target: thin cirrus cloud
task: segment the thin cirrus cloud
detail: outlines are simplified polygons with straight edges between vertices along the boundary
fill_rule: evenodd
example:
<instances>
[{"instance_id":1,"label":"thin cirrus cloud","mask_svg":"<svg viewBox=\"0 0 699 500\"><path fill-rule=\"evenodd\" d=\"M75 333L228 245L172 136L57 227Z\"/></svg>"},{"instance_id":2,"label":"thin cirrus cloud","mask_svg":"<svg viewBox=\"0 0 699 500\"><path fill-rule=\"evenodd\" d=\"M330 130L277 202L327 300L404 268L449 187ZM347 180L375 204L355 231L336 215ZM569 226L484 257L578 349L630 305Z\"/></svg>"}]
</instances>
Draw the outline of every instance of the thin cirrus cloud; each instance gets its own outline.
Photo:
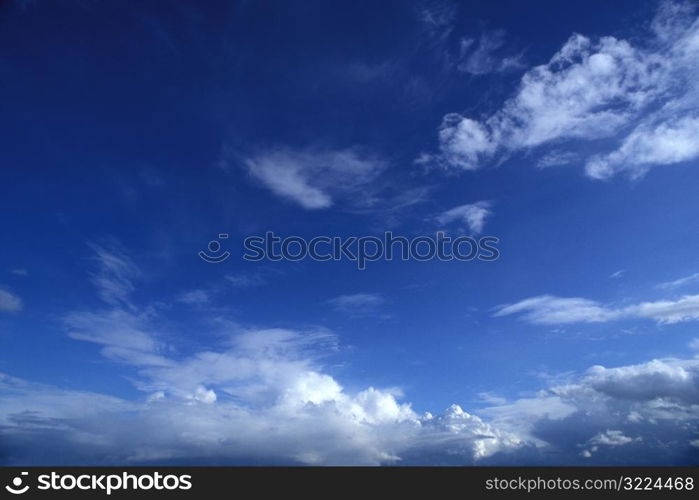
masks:
<instances>
[{"instance_id":1,"label":"thin cirrus cloud","mask_svg":"<svg viewBox=\"0 0 699 500\"><path fill-rule=\"evenodd\" d=\"M302 150L280 149L249 157L244 161L251 176L276 195L298 204L306 209L322 209L332 207L338 200L354 196L362 197L364 192L370 190L370 185L387 166L383 160L364 154L352 149L319 151L315 150Z\"/></svg>"},{"instance_id":2,"label":"thin cirrus cloud","mask_svg":"<svg viewBox=\"0 0 699 500\"><path fill-rule=\"evenodd\" d=\"M260 272L251 273L249 272L239 272L241 273L225 275L224 279L233 287L243 289L261 286L267 283L267 278Z\"/></svg>"},{"instance_id":3,"label":"thin cirrus cloud","mask_svg":"<svg viewBox=\"0 0 699 500\"><path fill-rule=\"evenodd\" d=\"M598 148L585 147L586 151L595 150L580 159L588 176L595 179L606 179L625 172L630 178L641 178L652 166L672 164L691 160L699 156L699 144L695 139L699 133L699 95L695 84L699 71L699 22L694 4L665 2L660 7L651 25L652 39L642 46L611 36L594 39L575 33L546 64L532 68L522 77L518 90L494 114L480 120L452 113L445 116L439 131L440 153L434 157L422 157L419 162L434 161L446 168L474 170L512 153L567 141L573 147L605 138L605 145ZM550 164L552 159L544 157L542 165Z\"/></svg>"},{"instance_id":4,"label":"thin cirrus cloud","mask_svg":"<svg viewBox=\"0 0 699 500\"><path fill-rule=\"evenodd\" d=\"M674 300L666 300L650 301L622 307L616 307L605 305L593 300L576 297L568 298L549 295L542 295L525 299L516 303L498 307L493 316L497 317L516 315L521 319L530 323L549 325L579 323L601 323L624 319L650 319L662 324L670 324L682 322L699 320L699 295L686 295Z\"/></svg>"},{"instance_id":5,"label":"thin cirrus cloud","mask_svg":"<svg viewBox=\"0 0 699 500\"><path fill-rule=\"evenodd\" d=\"M222 343L184 355L157 334L168 321L156 308L139 305L128 293L113 301L113 282L133 285L137 268L126 254L100 246L97 259L101 279L95 281L106 308L70 313L64 320L71 338L102 345L101 355L123 367L143 397L129 400L111 395L39 384L0 373L0 437L6 464L30 465L42 461L57 464L143 464L166 461L190 464L222 463L327 464L443 464L520 464L641 463L649 457L656 463L696 463L699 420L694 410L699 402L699 358L670 358L614 368L595 366L562 384L550 386L532 397L516 399L486 398L490 406L471 413L455 403L439 414L418 413L396 388L348 390L323 365L323 360L337 351L339 338L327 329L301 330L282 328L236 329ZM345 305L358 299L342 299Z\"/></svg>"},{"instance_id":6,"label":"thin cirrus cloud","mask_svg":"<svg viewBox=\"0 0 699 500\"><path fill-rule=\"evenodd\" d=\"M199 289L193 289L181 293L177 296L176 300L181 303L189 305L199 305L208 304L211 300L210 293L205 290Z\"/></svg>"},{"instance_id":7,"label":"thin cirrus cloud","mask_svg":"<svg viewBox=\"0 0 699 500\"><path fill-rule=\"evenodd\" d=\"M435 217L436 222L442 225L446 225L458 222L467 227L472 233L477 234L482 232L486 222L492 215L492 202L488 201L481 201L473 203L457 206L442 213Z\"/></svg>"},{"instance_id":8,"label":"thin cirrus cloud","mask_svg":"<svg viewBox=\"0 0 699 500\"><path fill-rule=\"evenodd\" d=\"M23 303L20 297L13 293L5 289L0 288L0 311L9 312L17 312L23 310Z\"/></svg>"},{"instance_id":9,"label":"thin cirrus cloud","mask_svg":"<svg viewBox=\"0 0 699 500\"><path fill-rule=\"evenodd\" d=\"M699 282L699 273L694 273L694 274L671 281L660 283L657 288L666 289L671 289L680 288L694 283Z\"/></svg>"},{"instance_id":10,"label":"thin cirrus cloud","mask_svg":"<svg viewBox=\"0 0 699 500\"><path fill-rule=\"evenodd\" d=\"M479 76L491 73L498 73L517 69L523 67L520 54L507 54L505 47L505 32L501 30L483 32L478 38L463 38L460 42L460 57L456 66L459 71L473 75Z\"/></svg>"},{"instance_id":11,"label":"thin cirrus cloud","mask_svg":"<svg viewBox=\"0 0 699 500\"><path fill-rule=\"evenodd\" d=\"M328 301L335 311L341 312L353 316L363 316L372 315L378 312L385 304L385 300L382 295L375 293L358 293L354 294L347 294L336 297Z\"/></svg>"},{"instance_id":12,"label":"thin cirrus cloud","mask_svg":"<svg viewBox=\"0 0 699 500\"><path fill-rule=\"evenodd\" d=\"M421 25L425 40L429 43L433 54L443 61L446 69L474 76L478 76L515 70L523 67L521 52L516 54L507 44L505 31L500 29L492 30L483 30L479 36L456 36L456 23L458 16L458 10L456 5L448 2L435 2L418 10L417 19Z\"/></svg>"}]
</instances>

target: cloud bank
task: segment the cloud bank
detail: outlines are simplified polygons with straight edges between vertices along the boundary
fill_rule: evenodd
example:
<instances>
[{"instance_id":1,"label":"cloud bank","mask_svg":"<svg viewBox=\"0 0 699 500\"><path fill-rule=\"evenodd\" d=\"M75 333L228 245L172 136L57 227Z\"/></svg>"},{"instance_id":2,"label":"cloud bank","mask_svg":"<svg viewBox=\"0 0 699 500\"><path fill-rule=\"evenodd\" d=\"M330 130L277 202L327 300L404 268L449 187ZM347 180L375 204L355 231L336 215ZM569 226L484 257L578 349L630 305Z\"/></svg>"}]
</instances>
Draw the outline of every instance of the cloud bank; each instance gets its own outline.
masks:
<instances>
[{"instance_id":1,"label":"cloud bank","mask_svg":"<svg viewBox=\"0 0 699 500\"><path fill-rule=\"evenodd\" d=\"M2 373L0 379L0 463L13 465L60 464L433 464L630 464L634 463L673 464L696 463L699 454L699 357L657 359L640 364L611 368L595 366L564 383L544 388L534 396L513 400L487 398L491 406L466 412L458 403L435 415L417 412L398 389L370 387L349 391L322 362L338 350L339 338L327 329L236 328L213 346L182 355L162 333L166 320L156 308L136 304L130 294L140 273L126 254L95 246L99 279L94 279L106 308L71 312L63 320L69 337L99 345L103 357L122 366L140 396L129 398L29 382ZM603 307L588 303L562 302L580 317L606 315ZM516 311L532 311L521 306Z\"/></svg>"}]
</instances>

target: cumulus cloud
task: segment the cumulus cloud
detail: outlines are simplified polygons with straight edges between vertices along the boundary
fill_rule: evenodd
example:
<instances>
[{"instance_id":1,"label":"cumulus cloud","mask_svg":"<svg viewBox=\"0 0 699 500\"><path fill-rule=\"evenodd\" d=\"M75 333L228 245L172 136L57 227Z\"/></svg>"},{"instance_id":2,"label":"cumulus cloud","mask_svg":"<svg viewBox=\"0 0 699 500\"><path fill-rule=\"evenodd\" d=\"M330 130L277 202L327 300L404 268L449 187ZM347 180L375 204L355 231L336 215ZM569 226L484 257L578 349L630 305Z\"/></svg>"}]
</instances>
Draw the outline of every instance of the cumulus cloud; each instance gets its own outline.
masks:
<instances>
[{"instance_id":1,"label":"cumulus cloud","mask_svg":"<svg viewBox=\"0 0 699 500\"><path fill-rule=\"evenodd\" d=\"M315 356L296 351L297 343L316 350L315 340L308 341L301 332L252 332L230 352L197 356L149 374L165 388L137 401L32 383L0 375L0 433L2 440L0 459L8 464L60 463L117 464L161 463L390 464L581 464L695 464L699 451L694 443L699 435L699 360L671 358L615 368L596 366L566 384L549 387L532 397L497 404L474 413L454 404L439 415L418 414L395 390L372 388L351 392L318 366ZM191 392L172 391L184 381L195 385Z\"/></svg>"},{"instance_id":2,"label":"cumulus cloud","mask_svg":"<svg viewBox=\"0 0 699 500\"><path fill-rule=\"evenodd\" d=\"M435 219L438 223L443 225L450 224L457 221L466 225L473 234L478 234L482 232L487 219L492 215L492 202L488 201L480 201L475 203L461 205L448 210L438 215Z\"/></svg>"},{"instance_id":3,"label":"cumulus cloud","mask_svg":"<svg viewBox=\"0 0 699 500\"><path fill-rule=\"evenodd\" d=\"M0 311L9 312L17 312L23 309L23 303L20 297L7 290L0 288Z\"/></svg>"},{"instance_id":4,"label":"cumulus cloud","mask_svg":"<svg viewBox=\"0 0 699 500\"><path fill-rule=\"evenodd\" d=\"M518 400L510 404L486 409L480 412L490 418L490 424L505 430L516 430L522 439L545 444L537 450L542 463L654 464L663 463L668 464L696 463L699 453L691 444L699 432L699 359L666 358L633 365L611 368L594 366L568 383L550 387L542 391L535 397ZM547 408L554 408L545 415L541 415Z\"/></svg>"},{"instance_id":5,"label":"cumulus cloud","mask_svg":"<svg viewBox=\"0 0 699 500\"><path fill-rule=\"evenodd\" d=\"M323 362L338 349L339 338L327 329L235 328L213 346L184 353L161 334L167 322L156 308L139 306L128 294L115 297L99 288L107 309L71 313L64 319L70 337L102 346L102 355L121 366L142 396L132 399L35 383L0 373L0 462L10 465L65 464L354 464L374 465L385 464L522 464L631 463L676 464L697 463L699 427L699 358L670 358L614 368L595 366L562 384L547 387L534 396L510 401L489 396L490 407L468 412L456 403L437 415L417 412L396 387L346 388ZM101 279L94 282L111 293L115 273L123 278L129 259L102 249L98 263ZM345 299L339 302L352 303L361 299ZM102 262L121 264L102 267Z\"/></svg>"},{"instance_id":6,"label":"cumulus cloud","mask_svg":"<svg viewBox=\"0 0 699 500\"><path fill-rule=\"evenodd\" d=\"M591 457L593 453L597 452L601 446L622 446L634 442L634 439L624 435L622 431L618 430L607 430L596 435L588 441L589 448L582 451L580 455L586 458Z\"/></svg>"},{"instance_id":7,"label":"cumulus cloud","mask_svg":"<svg viewBox=\"0 0 699 500\"><path fill-rule=\"evenodd\" d=\"M597 323L630 318L637 318L651 319L662 324L669 324L688 321L693 321L699 319L699 295L686 295L674 300L662 300L647 302L621 307L608 306L592 300L577 297L565 298L549 295L543 295L525 299L519 302L498 307L494 315L496 317L515 315L530 323L551 325L583 322L584 323Z\"/></svg>"},{"instance_id":8,"label":"cumulus cloud","mask_svg":"<svg viewBox=\"0 0 699 500\"><path fill-rule=\"evenodd\" d=\"M587 176L602 180L623 171L633 178L641 177L653 166L687 161L699 157L699 148L694 139L699 129L699 96L694 83L699 73L699 24L694 7L689 3L666 3L661 6L653 23L651 36L641 45L610 36L594 39L575 33L546 64L531 69L523 76L517 91L498 111L482 120L453 113L445 116L439 132L441 154L436 159L442 166L470 170L477 169L499 157L503 158L516 151L526 151L540 146L568 141L571 146L606 138L609 150L583 159Z\"/></svg>"},{"instance_id":9,"label":"cumulus cloud","mask_svg":"<svg viewBox=\"0 0 699 500\"><path fill-rule=\"evenodd\" d=\"M593 445L619 446L633 442L633 439L624 435L622 431L616 430L609 430L598 434L589 440L589 443Z\"/></svg>"},{"instance_id":10,"label":"cumulus cloud","mask_svg":"<svg viewBox=\"0 0 699 500\"><path fill-rule=\"evenodd\" d=\"M337 337L329 330L253 329L234 328L217 346L183 355L161 335L165 320L156 309L137 305L124 284L129 271L136 268L127 256L96 247L99 279L93 280L108 308L94 311L76 311L63 318L70 338L102 345L101 355L131 371L129 378L144 397L130 401L118 397L33 383L0 375L0 460L7 463L147 463L178 460L187 463L385 464L401 462L401 454L421 456L420 450L429 446L431 455L448 453L448 459L469 463L509 447L518 447L519 439L454 406L441 416L419 415L404 401L399 389L370 387L349 391L323 367L322 360L337 350ZM382 302L378 295L357 294L337 298L336 305L353 308Z\"/></svg>"},{"instance_id":11,"label":"cumulus cloud","mask_svg":"<svg viewBox=\"0 0 699 500\"><path fill-rule=\"evenodd\" d=\"M180 359L168 358L166 364L146 358L139 360L137 386L147 396L138 402L108 396L34 384L4 376L0 377L0 431L4 444L0 452L20 464L42 459L54 463L137 463L180 460L190 463L199 461L221 463L352 464L387 464L401 462L401 453L421 455L422 448L470 464L503 448L519 446L519 440L507 432L498 430L456 406L439 416L416 414L409 404L399 402L400 391L370 387L350 393L332 376L322 370L319 360L336 342L330 331L301 332L282 329L250 330L233 336L228 348L201 352ZM33 455L43 443L61 441L60 453Z\"/></svg>"}]
</instances>

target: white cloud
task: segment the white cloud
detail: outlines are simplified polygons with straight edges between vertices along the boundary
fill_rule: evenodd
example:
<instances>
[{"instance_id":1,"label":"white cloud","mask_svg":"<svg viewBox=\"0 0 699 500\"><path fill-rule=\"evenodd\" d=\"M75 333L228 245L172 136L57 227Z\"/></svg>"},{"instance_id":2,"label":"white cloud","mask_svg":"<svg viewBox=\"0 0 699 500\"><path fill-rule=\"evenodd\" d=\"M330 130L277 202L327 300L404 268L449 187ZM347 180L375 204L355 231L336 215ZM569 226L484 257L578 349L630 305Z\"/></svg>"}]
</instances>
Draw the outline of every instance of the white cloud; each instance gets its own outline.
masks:
<instances>
[{"instance_id":1,"label":"white cloud","mask_svg":"<svg viewBox=\"0 0 699 500\"><path fill-rule=\"evenodd\" d=\"M424 450L464 463L472 463L504 449L519 446L519 440L455 406L439 417L418 416L407 403L398 402L396 390L372 388L350 393L317 364L318 350L329 334L312 335L286 330L249 331L236 337L230 350L202 352L165 366L143 366L136 386L149 394L143 402L130 402L97 394L69 391L19 381L8 377L0 378L0 431L7 448L21 435L22 452L12 455L24 461L32 459L31 447L60 440L62 455L55 455L52 460L76 461L72 453L79 454L79 461L117 463L181 459L309 464L378 464L400 462L401 454L422 456ZM22 415L30 415L35 427L29 428L30 419Z\"/></svg>"},{"instance_id":2,"label":"white cloud","mask_svg":"<svg viewBox=\"0 0 699 500\"><path fill-rule=\"evenodd\" d=\"M698 93L694 84L699 74L699 22L691 4L664 3L654 21L653 35L643 46L610 36L595 40L575 33L546 64L533 68L524 75L516 93L495 113L481 120L452 113L445 116L439 133L441 154L437 161L444 166L471 170L479 168L498 156L505 157L510 153L568 141L574 146L575 142L608 139L612 141L612 151L583 160L588 175L599 180L623 171L637 179L653 166L687 161L699 156L699 148L693 139L699 129Z\"/></svg>"},{"instance_id":3,"label":"white cloud","mask_svg":"<svg viewBox=\"0 0 699 500\"><path fill-rule=\"evenodd\" d=\"M152 307L139 308L132 303L131 294L136 288L131 280L141 275L139 269L129 256L115 246L109 248L97 245L90 245L95 253L96 270L91 277L100 297L110 308L96 311L86 310L74 311L65 315L62 321L69 337L102 345L102 355L114 360L136 365L145 364L165 365L170 362L159 354L166 346L158 336L152 333L154 320L157 315Z\"/></svg>"},{"instance_id":4,"label":"white cloud","mask_svg":"<svg viewBox=\"0 0 699 500\"><path fill-rule=\"evenodd\" d=\"M423 5L417 11L417 17L429 38L436 42L442 42L449 36L453 29L457 13L456 7L448 2L438 1Z\"/></svg>"},{"instance_id":5,"label":"white cloud","mask_svg":"<svg viewBox=\"0 0 699 500\"><path fill-rule=\"evenodd\" d=\"M522 67L521 55L509 54L504 50L505 40L505 32L501 30L485 32L477 38L463 38L460 42L460 56L456 66L459 71L475 75L482 75L490 73L504 72Z\"/></svg>"},{"instance_id":6,"label":"white cloud","mask_svg":"<svg viewBox=\"0 0 699 500\"><path fill-rule=\"evenodd\" d=\"M579 160L578 154L568 151L554 150L547 153L538 160L536 167L541 169L550 167L567 165L575 161Z\"/></svg>"},{"instance_id":7,"label":"white cloud","mask_svg":"<svg viewBox=\"0 0 699 500\"><path fill-rule=\"evenodd\" d=\"M676 300L662 300L651 302L643 302L633 305L621 307L606 306L595 301L583 298L565 298L548 295L543 295L526 299L514 304L500 306L495 313L495 317L519 314L521 319L536 324L562 324L582 322L592 323L597 322L605 322L627 318L640 318L651 319L663 324L669 324L699 319L699 295L689 295L683 296Z\"/></svg>"},{"instance_id":8,"label":"white cloud","mask_svg":"<svg viewBox=\"0 0 699 500\"><path fill-rule=\"evenodd\" d=\"M602 366L593 366L588 370L584 379L585 384L600 393L619 400L634 401L654 401L660 398L666 398L682 404L694 405L699 402L699 378L699 360L695 359L686 360L667 359L663 360L653 360L646 363L609 369Z\"/></svg>"},{"instance_id":9,"label":"white cloud","mask_svg":"<svg viewBox=\"0 0 699 500\"><path fill-rule=\"evenodd\" d=\"M486 391L487 392L482 392L478 394L479 400L483 401L492 405L502 405L507 403L507 399Z\"/></svg>"},{"instance_id":10,"label":"white cloud","mask_svg":"<svg viewBox=\"0 0 699 500\"><path fill-rule=\"evenodd\" d=\"M526 299L516 303L499 307L494 316L498 317L516 314L520 314L521 318L529 322L539 324L561 324L579 322L601 322L610 320L611 312L597 302L582 298L564 298L548 295L543 295Z\"/></svg>"},{"instance_id":11,"label":"white cloud","mask_svg":"<svg viewBox=\"0 0 699 500\"><path fill-rule=\"evenodd\" d=\"M593 445L619 446L624 445L630 443L635 439L625 436L622 431L616 430L608 430L598 434L590 439L589 443Z\"/></svg>"},{"instance_id":12,"label":"white cloud","mask_svg":"<svg viewBox=\"0 0 699 500\"><path fill-rule=\"evenodd\" d=\"M539 443L541 452L552 448L557 453L551 464L577 464L575 456L588 460L594 455L594 463L621 464L695 463L697 456L689 441L699 433L699 359L666 358L638 364L612 368L595 366L569 383L551 386L536 396L484 410L480 413L489 416L491 425L517 434L521 439Z\"/></svg>"},{"instance_id":13,"label":"white cloud","mask_svg":"<svg viewBox=\"0 0 699 500\"><path fill-rule=\"evenodd\" d=\"M210 302L210 298L209 293L204 290L200 289L194 289L182 293L177 297L177 301L185 304L192 305L199 305L206 304Z\"/></svg>"},{"instance_id":14,"label":"white cloud","mask_svg":"<svg viewBox=\"0 0 699 500\"><path fill-rule=\"evenodd\" d=\"M133 280L140 276L140 271L131 258L115 245L108 247L92 244L90 246L95 253L94 259L97 264L97 271L92 274L92 281L98 289L101 299L113 306L129 306L128 296L135 290Z\"/></svg>"},{"instance_id":15,"label":"white cloud","mask_svg":"<svg viewBox=\"0 0 699 500\"><path fill-rule=\"evenodd\" d=\"M127 295L114 302L108 293L104 300L116 304L104 311L80 311L67 315L65 321L73 338L100 344L104 356L129 370L129 378L144 397L131 401L103 394L32 383L0 374L0 437L5 464L134 464L159 462L193 464L435 464L576 464L587 460L600 464L628 464L646 460L656 464L696 463L696 437L699 433L699 359L670 358L614 368L598 366L539 392L536 396L511 401L486 395L493 405L473 414L455 403L439 415L417 413L396 388L345 388L321 362L337 350L338 338L329 330L235 329L218 345L183 355L162 339L162 326L169 323L156 309L135 305ZM100 287L123 268L118 265L103 271ZM103 252L100 261L113 262L113 257ZM352 304L364 299L343 299L340 303ZM581 457L581 448L588 452L589 458Z\"/></svg>"},{"instance_id":16,"label":"white cloud","mask_svg":"<svg viewBox=\"0 0 699 500\"><path fill-rule=\"evenodd\" d=\"M236 274L226 275L225 278L233 287L238 288L248 288L265 285L266 281L265 277L260 273L240 273Z\"/></svg>"},{"instance_id":17,"label":"white cloud","mask_svg":"<svg viewBox=\"0 0 699 500\"><path fill-rule=\"evenodd\" d=\"M21 298L7 290L0 288L0 311L11 312L17 312L23 309L23 304Z\"/></svg>"},{"instance_id":18,"label":"white cloud","mask_svg":"<svg viewBox=\"0 0 699 500\"><path fill-rule=\"evenodd\" d=\"M634 442L634 439L624 435L622 431L618 430L606 430L605 432L601 432L590 439L587 444L589 448L580 453L582 456L588 458L590 457L599 450L600 446L622 446Z\"/></svg>"},{"instance_id":19,"label":"white cloud","mask_svg":"<svg viewBox=\"0 0 699 500\"><path fill-rule=\"evenodd\" d=\"M29 274L27 270L23 268L15 268L17 269L12 269L10 272L15 275L20 276L28 276L28 274Z\"/></svg>"},{"instance_id":20,"label":"white cloud","mask_svg":"<svg viewBox=\"0 0 699 500\"><path fill-rule=\"evenodd\" d=\"M448 210L440 214L435 218L438 223L443 225L452 223L458 221L466 225L473 234L478 234L482 232L486 221L492 214L492 202L486 201L480 201L475 203L461 205Z\"/></svg>"},{"instance_id":21,"label":"white cloud","mask_svg":"<svg viewBox=\"0 0 699 500\"><path fill-rule=\"evenodd\" d=\"M645 302L622 309L622 314L628 316L654 319L660 323L674 323L699 319L699 295L686 295L676 300L664 300L652 302Z\"/></svg>"},{"instance_id":22,"label":"white cloud","mask_svg":"<svg viewBox=\"0 0 699 500\"><path fill-rule=\"evenodd\" d=\"M64 319L70 337L77 339L96 343L108 346L113 346L147 352L156 350L157 343L149 332L150 327L148 313L133 313L120 309L93 312L87 311L79 311L68 314Z\"/></svg>"},{"instance_id":23,"label":"white cloud","mask_svg":"<svg viewBox=\"0 0 699 500\"><path fill-rule=\"evenodd\" d=\"M281 149L248 158L245 162L251 175L278 196L292 201L307 209L319 209L331 207L339 197L362 196L362 191L386 168L386 162L351 149L332 151L322 151Z\"/></svg>"},{"instance_id":24,"label":"white cloud","mask_svg":"<svg viewBox=\"0 0 699 500\"><path fill-rule=\"evenodd\" d=\"M359 293L355 294L347 294L336 297L328 301L335 310L355 316L363 316L375 314L385 303L385 299L380 294L374 293Z\"/></svg>"},{"instance_id":25,"label":"white cloud","mask_svg":"<svg viewBox=\"0 0 699 500\"><path fill-rule=\"evenodd\" d=\"M586 165L586 172L591 177L601 179L609 178L619 172L627 171L633 179L641 177L654 165L667 165L691 160L699 156L699 143L696 139L699 135L699 116L693 117L670 118L663 122L640 125L625 138L619 148L611 153L591 158Z\"/></svg>"},{"instance_id":26,"label":"white cloud","mask_svg":"<svg viewBox=\"0 0 699 500\"><path fill-rule=\"evenodd\" d=\"M319 366L311 353L298 352L293 346L297 341L309 348L301 332L248 332L241 345L228 352L200 354L161 370L144 371L152 386L161 384L164 391L141 386L149 394L142 401L129 401L105 395L34 384L0 374L0 430L5 450L17 463L32 464L39 456L53 463L140 463L178 460L183 463L393 464L576 464L591 458L598 464L691 463L697 458L694 442L699 431L699 360L671 358L615 368L596 366L566 384L549 387L537 395L508 403L500 401L476 415L454 404L440 415L418 414L393 390L371 388L350 392ZM181 390L184 381L193 388L189 391Z\"/></svg>"},{"instance_id":27,"label":"white cloud","mask_svg":"<svg viewBox=\"0 0 699 500\"><path fill-rule=\"evenodd\" d=\"M670 289L679 288L692 283L699 281L699 273L694 273L694 274L675 280L659 284L658 287L664 289Z\"/></svg>"}]
</instances>

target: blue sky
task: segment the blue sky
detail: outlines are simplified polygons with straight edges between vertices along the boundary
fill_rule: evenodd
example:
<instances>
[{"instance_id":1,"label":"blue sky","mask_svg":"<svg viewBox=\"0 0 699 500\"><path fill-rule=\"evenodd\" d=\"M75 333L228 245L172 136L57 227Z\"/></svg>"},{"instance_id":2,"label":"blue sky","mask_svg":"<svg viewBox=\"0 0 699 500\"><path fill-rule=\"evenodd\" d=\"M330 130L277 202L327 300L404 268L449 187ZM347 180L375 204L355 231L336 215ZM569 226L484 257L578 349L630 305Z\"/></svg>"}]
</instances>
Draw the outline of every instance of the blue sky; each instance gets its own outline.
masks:
<instances>
[{"instance_id":1,"label":"blue sky","mask_svg":"<svg viewBox=\"0 0 699 500\"><path fill-rule=\"evenodd\" d=\"M45 2L24 0L0 6L1 184L4 244L0 248L0 462L6 464L237 463L278 464L696 464L699 457L699 223L696 217L699 151L699 26L695 4L678 2L379 2L138 2ZM409 237L436 234L497 236L501 255L497 262L372 262L361 272L353 262L247 262L241 258L243 238L272 231L281 236L382 235L385 230ZM219 233L231 234L222 244L232 257L214 266L196 256Z\"/></svg>"}]
</instances>

